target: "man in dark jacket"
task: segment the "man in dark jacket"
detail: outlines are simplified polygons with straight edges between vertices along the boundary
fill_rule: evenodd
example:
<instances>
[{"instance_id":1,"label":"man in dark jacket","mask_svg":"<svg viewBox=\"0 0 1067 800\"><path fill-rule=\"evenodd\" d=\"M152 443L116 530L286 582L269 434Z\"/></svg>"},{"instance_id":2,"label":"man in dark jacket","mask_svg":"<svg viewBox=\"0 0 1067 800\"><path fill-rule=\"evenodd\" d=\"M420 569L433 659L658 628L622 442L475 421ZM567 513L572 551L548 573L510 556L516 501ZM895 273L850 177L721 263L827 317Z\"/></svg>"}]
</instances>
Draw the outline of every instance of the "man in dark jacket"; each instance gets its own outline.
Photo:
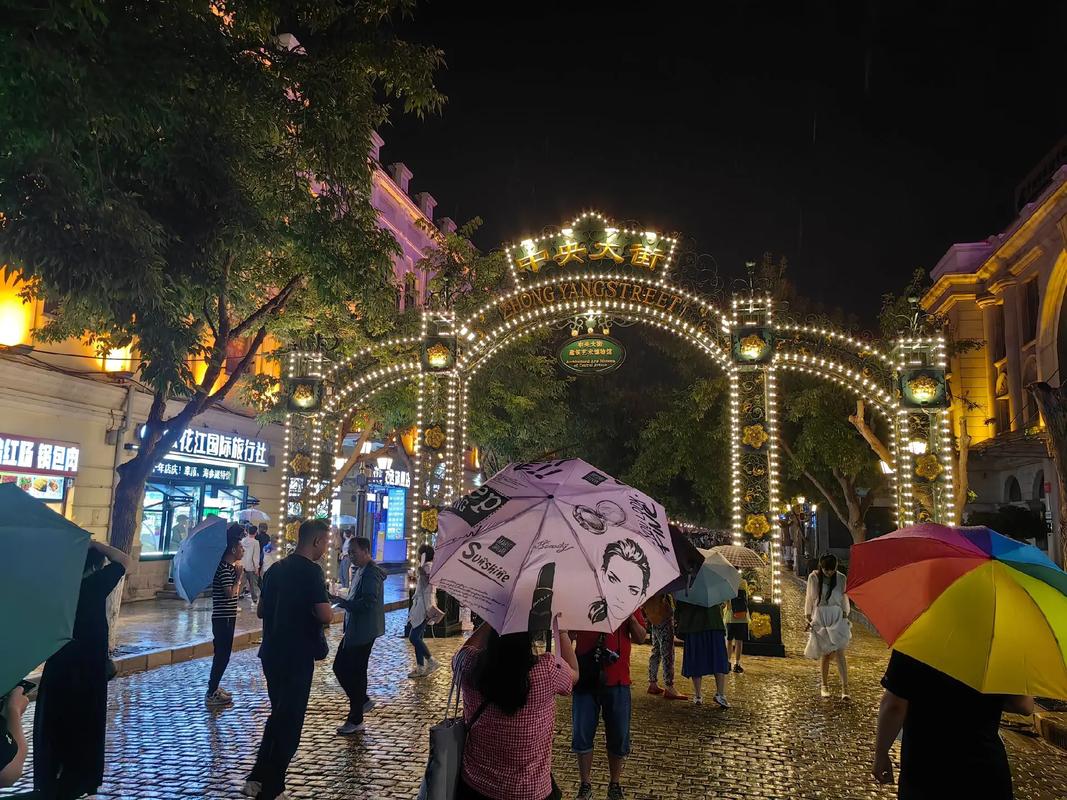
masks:
<instances>
[{"instance_id":1,"label":"man in dark jacket","mask_svg":"<svg viewBox=\"0 0 1067 800\"><path fill-rule=\"evenodd\" d=\"M348 540L348 556L355 568L347 599L335 595L334 600L345 612L344 636L337 652L333 668L338 681L349 698L350 708L346 721L337 730L338 735L351 735L365 730L363 719L364 713L372 709L374 704L367 694L367 676L369 659L375 640L384 634L385 627L384 606L384 573L371 558L371 542L365 537L354 537Z\"/></svg>"}]
</instances>

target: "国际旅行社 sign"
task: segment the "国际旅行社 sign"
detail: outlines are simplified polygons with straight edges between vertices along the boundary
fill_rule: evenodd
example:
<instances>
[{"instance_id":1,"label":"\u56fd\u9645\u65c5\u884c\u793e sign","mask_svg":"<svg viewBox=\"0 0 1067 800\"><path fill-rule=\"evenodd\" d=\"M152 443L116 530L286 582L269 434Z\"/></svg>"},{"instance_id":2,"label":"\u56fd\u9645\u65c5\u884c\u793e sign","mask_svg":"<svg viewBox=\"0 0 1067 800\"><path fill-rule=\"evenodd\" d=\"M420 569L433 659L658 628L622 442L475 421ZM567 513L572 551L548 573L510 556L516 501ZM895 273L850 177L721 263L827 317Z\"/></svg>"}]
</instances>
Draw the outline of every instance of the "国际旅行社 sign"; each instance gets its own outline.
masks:
<instances>
[{"instance_id":1,"label":"\u56fd\u9645\u65c5\u884c\u793e sign","mask_svg":"<svg viewBox=\"0 0 1067 800\"><path fill-rule=\"evenodd\" d=\"M584 337L571 340L563 345L559 354L559 359L563 367L569 371L578 374L596 374L608 372L618 368L625 359L625 350L622 344L615 339L604 336L597 337Z\"/></svg>"},{"instance_id":2,"label":"\u56fd\u9645\u65c5\u884c\u793e sign","mask_svg":"<svg viewBox=\"0 0 1067 800\"><path fill-rule=\"evenodd\" d=\"M77 473L80 453L79 447L71 443L46 440L0 433L0 468L6 468L45 474L70 476Z\"/></svg>"},{"instance_id":3,"label":"\u56fd\u9645\u65c5\u884c\u793e sign","mask_svg":"<svg viewBox=\"0 0 1067 800\"><path fill-rule=\"evenodd\" d=\"M170 454L178 456L193 456L207 458L213 458L264 467L269 467L269 444L262 440L247 438L237 434L230 434L204 429L186 429L171 449ZM144 436L144 426L139 435Z\"/></svg>"}]
</instances>

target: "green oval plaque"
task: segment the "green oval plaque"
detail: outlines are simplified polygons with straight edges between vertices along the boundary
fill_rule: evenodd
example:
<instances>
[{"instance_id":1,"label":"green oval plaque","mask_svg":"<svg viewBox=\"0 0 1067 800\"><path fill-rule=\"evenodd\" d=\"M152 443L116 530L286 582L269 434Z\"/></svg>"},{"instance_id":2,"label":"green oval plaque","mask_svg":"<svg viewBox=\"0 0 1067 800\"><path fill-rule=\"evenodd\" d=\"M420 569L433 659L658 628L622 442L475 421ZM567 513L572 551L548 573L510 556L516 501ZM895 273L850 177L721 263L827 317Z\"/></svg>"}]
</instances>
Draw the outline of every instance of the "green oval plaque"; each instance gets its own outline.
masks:
<instances>
[{"instance_id":1,"label":"green oval plaque","mask_svg":"<svg viewBox=\"0 0 1067 800\"><path fill-rule=\"evenodd\" d=\"M621 365L625 358L625 349L621 342L606 336L587 336L570 340L563 345L559 353L559 361L564 368L576 374L598 374L613 371Z\"/></svg>"}]
</instances>

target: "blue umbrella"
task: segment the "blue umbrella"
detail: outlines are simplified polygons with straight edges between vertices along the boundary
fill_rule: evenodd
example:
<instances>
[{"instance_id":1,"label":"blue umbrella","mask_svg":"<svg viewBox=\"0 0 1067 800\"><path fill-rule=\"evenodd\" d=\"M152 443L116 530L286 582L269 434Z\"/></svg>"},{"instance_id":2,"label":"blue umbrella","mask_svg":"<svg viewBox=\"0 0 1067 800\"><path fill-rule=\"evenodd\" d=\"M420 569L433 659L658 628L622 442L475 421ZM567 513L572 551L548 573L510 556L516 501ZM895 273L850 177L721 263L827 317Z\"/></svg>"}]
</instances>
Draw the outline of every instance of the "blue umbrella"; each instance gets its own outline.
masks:
<instances>
[{"instance_id":1,"label":"blue umbrella","mask_svg":"<svg viewBox=\"0 0 1067 800\"><path fill-rule=\"evenodd\" d=\"M25 675L45 661L71 639L90 534L53 511L13 483L0 484L0 551L4 555L0 567L0 629L4 646L0 647L0 697L11 690Z\"/></svg>"},{"instance_id":2,"label":"blue umbrella","mask_svg":"<svg viewBox=\"0 0 1067 800\"><path fill-rule=\"evenodd\" d=\"M211 584L222 557L226 550L226 531L228 526L227 521L218 516L210 516L197 525L181 543L173 561L173 576L177 594L190 603Z\"/></svg>"},{"instance_id":3,"label":"blue umbrella","mask_svg":"<svg viewBox=\"0 0 1067 800\"><path fill-rule=\"evenodd\" d=\"M705 559L689 588L677 590L673 594L676 600L709 608L736 597L741 578L738 570L719 554L709 550L699 549Z\"/></svg>"}]
</instances>

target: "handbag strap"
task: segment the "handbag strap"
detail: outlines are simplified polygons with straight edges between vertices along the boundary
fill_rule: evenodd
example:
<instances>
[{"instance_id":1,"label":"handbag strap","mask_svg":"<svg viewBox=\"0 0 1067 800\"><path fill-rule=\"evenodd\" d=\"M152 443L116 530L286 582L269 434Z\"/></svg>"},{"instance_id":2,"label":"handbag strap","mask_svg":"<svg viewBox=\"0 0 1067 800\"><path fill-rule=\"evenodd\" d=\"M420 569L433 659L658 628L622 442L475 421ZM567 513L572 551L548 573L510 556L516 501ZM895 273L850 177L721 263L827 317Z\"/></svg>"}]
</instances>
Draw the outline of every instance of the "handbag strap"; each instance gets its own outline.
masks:
<instances>
[{"instance_id":1,"label":"handbag strap","mask_svg":"<svg viewBox=\"0 0 1067 800\"><path fill-rule=\"evenodd\" d=\"M476 711L467 727L468 731L472 728L490 703L489 699L484 699L482 703Z\"/></svg>"}]
</instances>

